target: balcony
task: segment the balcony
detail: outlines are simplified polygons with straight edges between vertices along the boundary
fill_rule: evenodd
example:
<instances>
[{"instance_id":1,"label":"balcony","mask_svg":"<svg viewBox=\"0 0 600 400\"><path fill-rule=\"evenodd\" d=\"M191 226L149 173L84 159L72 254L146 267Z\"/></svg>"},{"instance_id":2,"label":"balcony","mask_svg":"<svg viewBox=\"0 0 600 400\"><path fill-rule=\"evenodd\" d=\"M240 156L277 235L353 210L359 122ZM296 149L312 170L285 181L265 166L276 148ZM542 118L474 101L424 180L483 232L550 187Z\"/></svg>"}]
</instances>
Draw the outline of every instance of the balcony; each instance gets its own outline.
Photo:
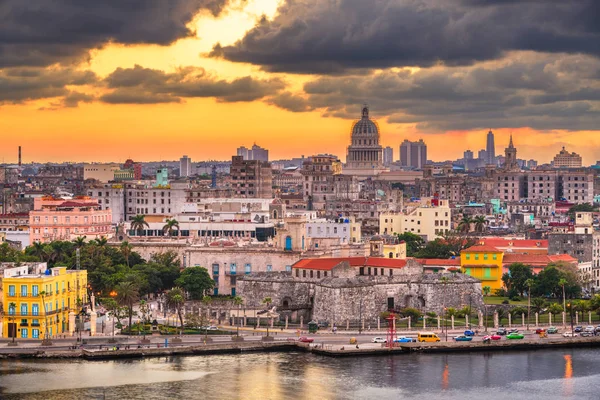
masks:
<instances>
[{"instance_id":1,"label":"balcony","mask_svg":"<svg viewBox=\"0 0 600 400\"><path fill-rule=\"evenodd\" d=\"M24 327L30 326L29 325L29 323L27 322L22 322L19 324L19 326Z\"/></svg>"}]
</instances>

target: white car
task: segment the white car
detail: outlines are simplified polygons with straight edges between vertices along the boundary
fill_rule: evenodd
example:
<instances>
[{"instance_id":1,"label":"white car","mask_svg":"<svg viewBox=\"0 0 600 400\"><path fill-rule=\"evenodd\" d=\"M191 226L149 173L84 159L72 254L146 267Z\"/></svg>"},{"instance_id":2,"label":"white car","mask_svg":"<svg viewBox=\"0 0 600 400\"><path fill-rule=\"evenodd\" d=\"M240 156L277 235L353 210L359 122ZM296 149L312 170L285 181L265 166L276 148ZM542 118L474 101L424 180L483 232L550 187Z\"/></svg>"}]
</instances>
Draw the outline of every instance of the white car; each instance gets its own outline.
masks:
<instances>
[{"instance_id":1,"label":"white car","mask_svg":"<svg viewBox=\"0 0 600 400\"><path fill-rule=\"evenodd\" d=\"M567 337L578 337L578 334L576 333L568 332L564 332L562 336L566 338Z\"/></svg>"},{"instance_id":2,"label":"white car","mask_svg":"<svg viewBox=\"0 0 600 400\"><path fill-rule=\"evenodd\" d=\"M376 337L372 339L372 343L387 343L387 340L385 338L381 337Z\"/></svg>"}]
</instances>

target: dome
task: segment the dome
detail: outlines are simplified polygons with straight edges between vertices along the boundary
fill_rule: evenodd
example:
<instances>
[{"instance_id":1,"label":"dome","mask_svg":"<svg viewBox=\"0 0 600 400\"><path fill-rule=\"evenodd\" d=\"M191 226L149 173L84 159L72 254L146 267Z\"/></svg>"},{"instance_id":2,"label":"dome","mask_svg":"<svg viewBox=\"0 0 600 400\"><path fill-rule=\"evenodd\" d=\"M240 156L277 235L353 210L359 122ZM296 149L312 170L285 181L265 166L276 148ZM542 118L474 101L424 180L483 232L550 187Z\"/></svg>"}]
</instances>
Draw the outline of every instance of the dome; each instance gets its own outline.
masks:
<instances>
[{"instance_id":1,"label":"dome","mask_svg":"<svg viewBox=\"0 0 600 400\"><path fill-rule=\"evenodd\" d=\"M369 111L368 106L364 105L362 111L362 118L354 123L352 127L352 136L359 135L374 135L379 136L379 129L377 123L369 118Z\"/></svg>"}]
</instances>

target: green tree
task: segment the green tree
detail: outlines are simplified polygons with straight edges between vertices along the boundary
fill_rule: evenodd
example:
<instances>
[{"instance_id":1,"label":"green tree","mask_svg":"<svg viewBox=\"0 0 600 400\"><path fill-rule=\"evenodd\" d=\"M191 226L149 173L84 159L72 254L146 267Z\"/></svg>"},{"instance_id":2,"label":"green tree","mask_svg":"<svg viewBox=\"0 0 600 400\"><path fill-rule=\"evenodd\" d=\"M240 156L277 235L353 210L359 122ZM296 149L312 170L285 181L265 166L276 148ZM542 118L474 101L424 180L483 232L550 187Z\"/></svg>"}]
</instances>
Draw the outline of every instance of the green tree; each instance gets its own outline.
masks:
<instances>
[{"instance_id":1,"label":"green tree","mask_svg":"<svg viewBox=\"0 0 600 400\"><path fill-rule=\"evenodd\" d=\"M164 233L169 236L173 236L173 232L177 231L179 235L179 223L177 220L173 219L166 219L166 223L163 227L163 233Z\"/></svg>"},{"instance_id":2,"label":"green tree","mask_svg":"<svg viewBox=\"0 0 600 400\"><path fill-rule=\"evenodd\" d=\"M145 215L137 215L132 218L130 226L131 226L131 230L135 232L139 236L141 236L144 229L145 228L149 227L149 225L145 220Z\"/></svg>"},{"instance_id":3,"label":"green tree","mask_svg":"<svg viewBox=\"0 0 600 400\"><path fill-rule=\"evenodd\" d=\"M489 295L491 291L491 287L489 286L484 286L482 289L484 296L489 296Z\"/></svg>"},{"instance_id":4,"label":"green tree","mask_svg":"<svg viewBox=\"0 0 600 400\"><path fill-rule=\"evenodd\" d=\"M129 268L130 264L130 257L133 250L132 246L127 242L129 241L123 241L120 246L120 251L126 261L126 264Z\"/></svg>"},{"instance_id":5,"label":"green tree","mask_svg":"<svg viewBox=\"0 0 600 400\"><path fill-rule=\"evenodd\" d=\"M565 311L566 313L566 308L565 304L566 300L565 293L565 287L568 283L567 279L563 278L560 278L558 282L558 285L562 287L562 293L563 307L563 311Z\"/></svg>"},{"instance_id":6,"label":"green tree","mask_svg":"<svg viewBox=\"0 0 600 400\"><path fill-rule=\"evenodd\" d=\"M86 242L85 241L85 237L78 237L74 239L73 242L74 243L76 248L80 248L84 247Z\"/></svg>"},{"instance_id":7,"label":"green tree","mask_svg":"<svg viewBox=\"0 0 600 400\"><path fill-rule=\"evenodd\" d=\"M528 288L527 281L534 278L533 271L532 273L531 267L521 263L514 263L509 266L509 272L502 275L502 279L506 288L510 292L512 289L522 297Z\"/></svg>"},{"instance_id":8,"label":"green tree","mask_svg":"<svg viewBox=\"0 0 600 400\"><path fill-rule=\"evenodd\" d=\"M517 318L522 316L522 314L527 314L527 309L523 307L519 306L511 309L510 312L513 319L513 323L515 323L515 321Z\"/></svg>"},{"instance_id":9,"label":"green tree","mask_svg":"<svg viewBox=\"0 0 600 400\"><path fill-rule=\"evenodd\" d=\"M128 316L129 320L128 331L130 335L132 328L133 309L134 303L139 300L139 290L135 283L130 281L126 281L121 283L116 287L117 297L117 301L123 306L127 308Z\"/></svg>"},{"instance_id":10,"label":"green tree","mask_svg":"<svg viewBox=\"0 0 600 400\"><path fill-rule=\"evenodd\" d=\"M184 334L183 333L183 329L184 325L183 320L182 310L185 304L185 295L183 289L179 287L175 287L168 292L166 296L166 302L168 307L175 309L179 319L180 323L180 335Z\"/></svg>"},{"instance_id":11,"label":"green tree","mask_svg":"<svg viewBox=\"0 0 600 400\"><path fill-rule=\"evenodd\" d=\"M485 231L487 227L487 221L485 217L486 216L477 216L471 221L474 223L475 229L476 232L481 233Z\"/></svg>"},{"instance_id":12,"label":"green tree","mask_svg":"<svg viewBox=\"0 0 600 400\"><path fill-rule=\"evenodd\" d=\"M556 315L561 314L563 311L563 307L557 303L553 303L549 305L547 309L550 314Z\"/></svg>"},{"instance_id":13,"label":"green tree","mask_svg":"<svg viewBox=\"0 0 600 400\"><path fill-rule=\"evenodd\" d=\"M541 313L546 306L547 303L545 299L540 297L536 297L531 299L531 308L534 313Z\"/></svg>"},{"instance_id":14,"label":"green tree","mask_svg":"<svg viewBox=\"0 0 600 400\"><path fill-rule=\"evenodd\" d=\"M575 219L575 214L578 212L594 212L598 210L598 208L593 206L589 203L581 203L583 204L578 204L573 206L569 209L567 214L571 219Z\"/></svg>"},{"instance_id":15,"label":"green tree","mask_svg":"<svg viewBox=\"0 0 600 400\"><path fill-rule=\"evenodd\" d=\"M206 268L200 267L189 267L184 270L175 282L176 285L182 288L189 294L191 298L196 300L200 299L214 287L215 283L211 278Z\"/></svg>"},{"instance_id":16,"label":"green tree","mask_svg":"<svg viewBox=\"0 0 600 400\"><path fill-rule=\"evenodd\" d=\"M421 311L415 308L410 307L406 307L399 310L399 315L404 318L410 317L413 324L417 324L416 323L422 315Z\"/></svg>"},{"instance_id":17,"label":"green tree","mask_svg":"<svg viewBox=\"0 0 600 400\"><path fill-rule=\"evenodd\" d=\"M459 223L457 229L460 232L465 233L469 233L471 230L471 225L474 221L468 216L463 216L463 217Z\"/></svg>"},{"instance_id":18,"label":"green tree","mask_svg":"<svg viewBox=\"0 0 600 400\"><path fill-rule=\"evenodd\" d=\"M402 242L402 241L406 243L407 255L409 257L414 257L420 249L424 246L425 242L423 238L410 232L406 232L402 234L396 234L398 240Z\"/></svg>"}]
</instances>

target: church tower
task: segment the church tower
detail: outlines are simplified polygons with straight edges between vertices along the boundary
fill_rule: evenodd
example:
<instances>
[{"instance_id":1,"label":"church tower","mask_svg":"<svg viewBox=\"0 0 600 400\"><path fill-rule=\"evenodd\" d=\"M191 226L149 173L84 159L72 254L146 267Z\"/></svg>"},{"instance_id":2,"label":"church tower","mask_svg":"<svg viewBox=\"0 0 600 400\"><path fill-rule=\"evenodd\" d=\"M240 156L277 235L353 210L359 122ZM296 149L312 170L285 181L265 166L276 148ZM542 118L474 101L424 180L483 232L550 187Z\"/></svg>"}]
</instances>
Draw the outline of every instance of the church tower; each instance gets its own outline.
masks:
<instances>
[{"instance_id":1,"label":"church tower","mask_svg":"<svg viewBox=\"0 0 600 400\"><path fill-rule=\"evenodd\" d=\"M513 142L512 133L510 136L510 140L509 145L505 150L505 162L504 169L507 170L518 170L520 169L517 162L517 149L514 147Z\"/></svg>"}]
</instances>

